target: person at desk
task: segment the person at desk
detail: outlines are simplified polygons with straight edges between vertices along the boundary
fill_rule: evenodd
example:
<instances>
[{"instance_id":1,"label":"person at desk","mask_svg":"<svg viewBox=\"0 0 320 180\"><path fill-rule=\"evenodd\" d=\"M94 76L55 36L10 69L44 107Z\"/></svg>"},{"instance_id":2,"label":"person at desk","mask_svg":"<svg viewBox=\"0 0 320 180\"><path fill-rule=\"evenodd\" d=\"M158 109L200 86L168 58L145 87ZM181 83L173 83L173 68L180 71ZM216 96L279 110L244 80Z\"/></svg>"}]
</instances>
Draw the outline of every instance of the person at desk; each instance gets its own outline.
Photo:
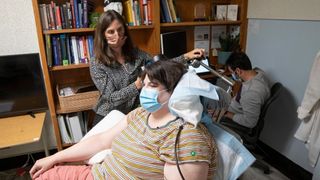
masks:
<instances>
[{"instance_id":1,"label":"person at desk","mask_svg":"<svg viewBox=\"0 0 320 180\"><path fill-rule=\"evenodd\" d=\"M261 108L268 98L269 98L271 85L269 80L261 69L256 68L252 69L251 61L247 55L243 52L233 52L230 56L226 62L226 66L231 73L234 80L243 82L237 94L232 99L227 111L224 116L221 120L220 123L226 126L231 125L230 128L231 128L241 135L241 131L248 132L251 128L255 127L259 118ZM234 127L239 127L239 129L234 129Z\"/></svg>"},{"instance_id":2,"label":"person at desk","mask_svg":"<svg viewBox=\"0 0 320 180\"><path fill-rule=\"evenodd\" d=\"M95 59L90 62L90 72L92 80L101 94L97 103L94 109L96 116L93 122L93 126L106 116L111 110L118 110L125 114L126 114L135 108L139 106L139 100L138 96L142 86L142 82L139 76L141 69L146 63L146 61L153 59L149 54L135 47L134 46L131 40L128 29L122 16L114 10L108 10L101 15L98 21L95 33L94 48ZM185 62L190 59L202 57L204 53L204 49L195 49L191 51L173 59L173 61L181 62Z\"/></svg>"}]
</instances>

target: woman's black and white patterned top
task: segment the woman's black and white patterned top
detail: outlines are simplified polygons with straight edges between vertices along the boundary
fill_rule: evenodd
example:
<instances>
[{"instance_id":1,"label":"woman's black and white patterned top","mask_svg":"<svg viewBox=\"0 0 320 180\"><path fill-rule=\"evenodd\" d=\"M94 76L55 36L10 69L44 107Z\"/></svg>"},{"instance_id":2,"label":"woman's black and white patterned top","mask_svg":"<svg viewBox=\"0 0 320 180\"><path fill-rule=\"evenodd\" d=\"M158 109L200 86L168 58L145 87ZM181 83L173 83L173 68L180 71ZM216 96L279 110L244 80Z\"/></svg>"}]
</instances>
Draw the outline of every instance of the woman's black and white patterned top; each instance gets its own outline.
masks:
<instances>
[{"instance_id":1,"label":"woman's black and white patterned top","mask_svg":"<svg viewBox=\"0 0 320 180\"><path fill-rule=\"evenodd\" d=\"M114 110L118 110L126 114L137 107L138 107L139 103L139 91L136 87L134 83L138 76L141 71L141 67L144 65L146 60L152 59L150 55L143 51L138 49L134 49L135 57L137 57L136 61L127 62L122 66L107 66L93 59L90 63L90 71L91 77L96 86L101 94L97 103L94 109L96 113L102 116L106 116L110 111ZM183 62L184 59L182 55L178 57L173 59L174 61Z\"/></svg>"}]
</instances>

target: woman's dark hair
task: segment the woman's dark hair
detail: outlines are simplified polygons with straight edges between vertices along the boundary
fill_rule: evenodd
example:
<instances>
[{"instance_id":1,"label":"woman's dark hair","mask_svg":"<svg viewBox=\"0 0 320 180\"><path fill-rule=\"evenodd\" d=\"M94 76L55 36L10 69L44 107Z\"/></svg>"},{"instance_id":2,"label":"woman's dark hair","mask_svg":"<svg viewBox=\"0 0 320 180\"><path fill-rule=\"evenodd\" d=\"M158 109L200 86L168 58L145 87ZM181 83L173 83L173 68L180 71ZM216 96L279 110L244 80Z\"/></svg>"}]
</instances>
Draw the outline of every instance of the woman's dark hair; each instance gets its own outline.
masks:
<instances>
[{"instance_id":1,"label":"woman's dark hair","mask_svg":"<svg viewBox=\"0 0 320 180\"><path fill-rule=\"evenodd\" d=\"M252 70L252 66L249 57L243 52L233 52L227 60L226 62L226 66L231 68L234 72L236 68L238 68L244 70Z\"/></svg>"},{"instance_id":2,"label":"woman's dark hair","mask_svg":"<svg viewBox=\"0 0 320 180\"><path fill-rule=\"evenodd\" d=\"M125 31L124 34L127 38L125 43L122 48L122 52L127 60L131 60L134 59L132 52L133 50L133 45L125 21L121 15L115 11L113 10L109 10L105 12L100 15L95 32L94 45L94 50L95 58L99 61L108 66L117 62L111 48L108 45L107 41L105 37L105 32L106 30L114 20L116 20L123 25Z\"/></svg>"},{"instance_id":3,"label":"woman's dark hair","mask_svg":"<svg viewBox=\"0 0 320 180\"><path fill-rule=\"evenodd\" d=\"M165 86L168 92L172 93L177 84L183 75L186 71L186 67L182 63L171 61L164 60L160 60L160 61L155 62L146 66L142 74L142 76L143 80L147 74L151 82L158 83L159 83Z\"/></svg>"}]
</instances>

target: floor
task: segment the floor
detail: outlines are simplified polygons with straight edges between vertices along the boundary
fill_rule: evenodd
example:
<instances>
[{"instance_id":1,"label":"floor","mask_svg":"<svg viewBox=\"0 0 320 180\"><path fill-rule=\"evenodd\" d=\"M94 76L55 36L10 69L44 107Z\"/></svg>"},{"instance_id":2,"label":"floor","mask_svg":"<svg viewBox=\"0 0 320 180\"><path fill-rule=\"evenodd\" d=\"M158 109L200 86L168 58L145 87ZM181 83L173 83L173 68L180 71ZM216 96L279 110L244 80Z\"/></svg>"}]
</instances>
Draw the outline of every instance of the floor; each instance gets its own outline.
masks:
<instances>
[{"instance_id":1,"label":"floor","mask_svg":"<svg viewBox=\"0 0 320 180\"><path fill-rule=\"evenodd\" d=\"M284 175L279 171L271 166L270 167L270 174L264 174L263 171L254 167L252 167L248 168L246 172L238 179L241 180L289 180L289 178Z\"/></svg>"}]
</instances>

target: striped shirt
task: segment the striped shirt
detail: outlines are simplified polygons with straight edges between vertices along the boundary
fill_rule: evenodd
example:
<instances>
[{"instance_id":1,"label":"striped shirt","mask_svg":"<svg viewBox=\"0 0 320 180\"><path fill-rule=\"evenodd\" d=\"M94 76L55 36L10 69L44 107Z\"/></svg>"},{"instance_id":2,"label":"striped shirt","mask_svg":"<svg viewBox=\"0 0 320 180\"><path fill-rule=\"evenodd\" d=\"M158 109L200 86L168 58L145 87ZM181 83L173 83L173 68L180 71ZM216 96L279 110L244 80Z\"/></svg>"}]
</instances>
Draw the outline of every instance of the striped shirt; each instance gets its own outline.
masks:
<instances>
[{"instance_id":1,"label":"striped shirt","mask_svg":"<svg viewBox=\"0 0 320 180\"><path fill-rule=\"evenodd\" d=\"M128 114L128 127L112 142L112 154L106 157L104 163L93 165L92 172L95 179L164 179L164 166L166 162L175 164L174 148L176 136L178 132L179 126L183 125L183 129L180 134L178 147L177 151L180 163L199 162L207 162L209 165L209 169L208 180L212 177L216 164L217 150L211 135L203 125L199 124L197 128L190 124L186 124L179 118L173 120L169 122L164 126L157 128L151 128L148 124L147 118L148 120L149 113L141 108L137 108L137 109Z\"/></svg>"}]
</instances>

